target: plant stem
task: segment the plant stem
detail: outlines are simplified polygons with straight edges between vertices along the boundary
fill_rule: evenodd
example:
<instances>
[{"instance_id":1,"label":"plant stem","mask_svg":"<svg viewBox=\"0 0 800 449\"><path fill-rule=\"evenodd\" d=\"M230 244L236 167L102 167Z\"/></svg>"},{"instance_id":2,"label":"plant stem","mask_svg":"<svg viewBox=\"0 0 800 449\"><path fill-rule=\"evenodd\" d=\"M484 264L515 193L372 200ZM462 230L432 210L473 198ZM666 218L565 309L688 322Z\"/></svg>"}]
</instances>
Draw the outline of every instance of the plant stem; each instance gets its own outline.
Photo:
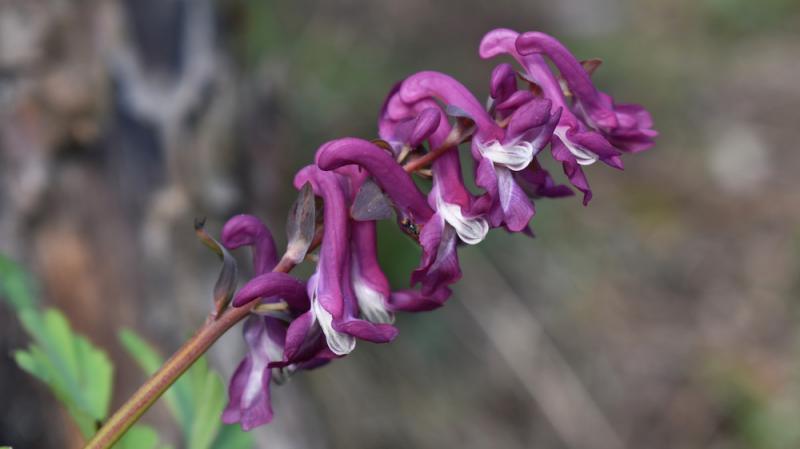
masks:
<instances>
[{"instance_id":1,"label":"plant stem","mask_svg":"<svg viewBox=\"0 0 800 449\"><path fill-rule=\"evenodd\" d=\"M190 368L209 348L222 335L233 326L247 316L260 301L253 301L245 306L227 308L217 319L210 319L164 363L161 368L126 401L106 422L87 444L84 449L107 449L112 447L124 434L186 370ZM294 268L295 262L284 256L273 271L287 273ZM319 240L315 239L313 246L319 245Z\"/></svg>"},{"instance_id":2,"label":"plant stem","mask_svg":"<svg viewBox=\"0 0 800 449\"><path fill-rule=\"evenodd\" d=\"M456 148L465 139L471 136L475 129L474 126L464 129L456 125L452 130L450 134L444 142L438 147L420 157L410 161L402 166L407 173L411 173L424 168L431 164L449 150Z\"/></svg>"}]
</instances>

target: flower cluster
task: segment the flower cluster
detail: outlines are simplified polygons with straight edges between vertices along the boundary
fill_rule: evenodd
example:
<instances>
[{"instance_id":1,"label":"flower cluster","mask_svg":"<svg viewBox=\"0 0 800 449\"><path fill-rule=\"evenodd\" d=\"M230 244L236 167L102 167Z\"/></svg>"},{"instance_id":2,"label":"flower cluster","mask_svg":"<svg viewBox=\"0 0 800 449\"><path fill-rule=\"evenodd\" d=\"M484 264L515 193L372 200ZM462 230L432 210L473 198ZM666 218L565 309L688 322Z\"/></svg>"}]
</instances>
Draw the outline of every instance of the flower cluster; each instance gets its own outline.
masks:
<instances>
[{"instance_id":1,"label":"flower cluster","mask_svg":"<svg viewBox=\"0 0 800 449\"><path fill-rule=\"evenodd\" d=\"M353 351L359 339L381 344L393 340L399 331L392 325L396 311L427 311L441 306L452 294L448 286L461 278L457 249L460 244L474 245L482 241L492 227L531 234L529 224L535 213L534 199L573 195L571 188L557 183L538 161L547 145L554 160L561 164L569 183L583 194L584 205L593 197L583 168L598 161L621 170L621 154L649 149L656 134L649 113L639 105L619 104L593 85L590 76L598 61L579 61L562 44L547 34L499 29L486 34L480 45L480 56L487 59L505 52L518 62L520 70L505 62L495 67L489 79L489 98L484 107L462 84L446 74L426 71L411 75L392 88L378 116L378 140L343 138L326 143L316 152L315 163L300 170L294 180L295 188L309 186L322 201L323 215L319 227L322 236L315 273L305 282L284 273L272 271L278 261L274 241L268 229L255 217L244 215L233 217L222 230L222 244L229 249L251 246L255 276L233 298L233 307L284 304L259 314L257 306L244 325L244 336L250 350L234 374L229 389L230 401L222 417L226 423L240 422L246 430L272 420L269 396L270 382L279 382L295 371L317 367ZM411 275L411 288L392 291L376 255L376 220L386 216L381 211L382 200L392 208L401 229L419 243L422 253L420 264ZM464 185L459 145L469 145L474 179L479 191L474 193ZM411 176L431 177L431 189L425 194Z\"/></svg>"}]
</instances>

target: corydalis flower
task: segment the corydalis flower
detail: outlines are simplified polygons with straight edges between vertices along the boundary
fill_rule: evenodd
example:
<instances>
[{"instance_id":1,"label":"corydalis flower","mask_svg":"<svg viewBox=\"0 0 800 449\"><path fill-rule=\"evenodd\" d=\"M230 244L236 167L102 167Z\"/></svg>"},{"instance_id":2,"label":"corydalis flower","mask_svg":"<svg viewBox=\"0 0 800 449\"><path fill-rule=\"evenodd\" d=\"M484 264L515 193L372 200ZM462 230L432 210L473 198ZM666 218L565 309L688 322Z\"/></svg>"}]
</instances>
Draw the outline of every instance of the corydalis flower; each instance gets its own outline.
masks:
<instances>
[{"instance_id":1,"label":"corydalis flower","mask_svg":"<svg viewBox=\"0 0 800 449\"><path fill-rule=\"evenodd\" d=\"M388 153L370 142L355 138L342 138L327 143L320 147L316 155L316 162L321 170L334 170L347 165L358 165L365 169L372 177L374 181L389 197L401 217L404 226L416 229L422 226L430 219L434 212L427 204L425 197L408 174L397 163ZM414 233L414 229L409 232Z\"/></svg>"},{"instance_id":2,"label":"corydalis flower","mask_svg":"<svg viewBox=\"0 0 800 449\"><path fill-rule=\"evenodd\" d=\"M248 353L235 372L229 386L229 400L222 417L224 423L239 422L245 431L271 421L273 414L270 402L270 384L273 378L285 376L284 367L289 367L289 371L296 369L298 360L287 361L285 354L287 323L274 317L253 315L247 319L243 331ZM250 245L252 252L253 264L256 276L238 291L232 302L234 307L242 306L258 299L263 303L283 301L289 306L289 314L294 317L310 309L305 283L287 274L271 272L277 262L274 240L267 227L256 217L249 215L238 215L228 221L222 229L222 242L229 250ZM317 350L314 367L331 358ZM300 367L312 367L308 361Z\"/></svg>"},{"instance_id":3,"label":"corydalis flower","mask_svg":"<svg viewBox=\"0 0 800 449\"><path fill-rule=\"evenodd\" d=\"M315 193L323 198L324 206L324 235L316 271L309 281L308 285L313 321L319 324L326 338L327 344L331 351L338 355L346 355L354 349L357 338L379 343L391 341L397 334L397 329L388 324L374 323L358 318L359 312L357 302L350 283L350 239L348 209L340 177L336 173L319 170L316 166L308 166L301 170L295 178L295 187L300 188L305 182L310 182Z\"/></svg>"},{"instance_id":4,"label":"corydalis flower","mask_svg":"<svg viewBox=\"0 0 800 449\"><path fill-rule=\"evenodd\" d=\"M583 66L555 39L542 33L527 33L522 36L512 30L498 29L488 33L482 40L479 53L482 58L489 58L504 53L511 55L525 68L524 77L546 98L551 101L554 109L560 110L560 116L551 140L551 152L554 158L562 163L564 171L572 184L584 193L584 205L590 201L592 193L581 166L588 165L600 160L613 167L622 169L620 153L624 151L641 151L650 147L657 133L651 129L652 121L647 111L636 105L614 105L610 97L596 90ZM542 55L548 56L561 73L573 102L568 100L557 77L552 73Z\"/></svg>"},{"instance_id":5,"label":"corydalis flower","mask_svg":"<svg viewBox=\"0 0 800 449\"><path fill-rule=\"evenodd\" d=\"M528 168L536 155L546 143L558 118L557 114L550 114L550 101L530 97L512 114L506 128L501 127L488 113L464 86L450 76L436 72L426 71L412 75L402 82L397 94L400 101L406 104L413 104L424 99L437 99L449 107L457 109L474 121L477 128L472 140L472 154L477 163L476 183L485 190L493 200L488 217L492 227L503 225L512 232L525 230L535 211L527 196L514 180L514 173Z\"/></svg>"},{"instance_id":6,"label":"corydalis flower","mask_svg":"<svg viewBox=\"0 0 800 449\"><path fill-rule=\"evenodd\" d=\"M271 361L280 360L282 356L286 329L276 318L252 316L246 320L244 327L244 335L248 348L248 354L235 371L229 386L229 402L222 414L222 421L227 424L240 423L243 430L248 430L271 421L273 417L273 412L270 400L270 383L272 375L269 365Z\"/></svg>"},{"instance_id":7,"label":"corydalis flower","mask_svg":"<svg viewBox=\"0 0 800 449\"><path fill-rule=\"evenodd\" d=\"M420 265L412 274L412 284L422 283L418 300L427 301L428 297L442 296L438 292L445 286L455 282L462 277L456 250L458 238L471 245L481 242L488 231L488 223L477 211L476 202L463 183L456 145L447 141L453 130L436 102L426 99L411 105L404 105L389 112L398 99L391 94L383 107L379 123L381 137L390 139L401 134L406 123L436 122L436 127L428 126L427 139L432 150L451 146L432 164L433 186L428 196L428 203L436 211L420 233L419 240L423 253Z\"/></svg>"},{"instance_id":8,"label":"corydalis flower","mask_svg":"<svg viewBox=\"0 0 800 449\"><path fill-rule=\"evenodd\" d=\"M322 170L335 170L352 164L364 168L393 202L403 226L413 226L413 230L407 232L412 233L418 239L423 249L423 259L420 266L412 276L412 283L422 282L422 294L426 296L434 294L439 288L451 283L460 278L461 274L455 254L457 239L455 231L451 227L446 233L441 220L429 206L424 197L411 178L403 169L386 151L367 141L354 138L342 138L322 146L317 154L317 163ZM442 293L436 293L440 298Z\"/></svg>"},{"instance_id":9,"label":"corydalis flower","mask_svg":"<svg viewBox=\"0 0 800 449\"><path fill-rule=\"evenodd\" d=\"M511 117L518 109L527 107L534 108L532 101L537 97L529 90L522 90L518 89L516 72L510 64L504 63L499 65L494 69L490 78L490 96L487 109L499 123L505 123L511 128L507 131L513 135L519 134L519 130L512 128L525 121L516 120L514 124L509 122ZM557 185L548 171L544 169L538 161L538 153L526 168L513 173L514 179L531 198L557 198L574 194L567 186ZM539 134L539 139L549 139L548 135L554 130L548 127ZM560 111L555 111L549 125L554 126Z\"/></svg>"},{"instance_id":10,"label":"corydalis flower","mask_svg":"<svg viewBox=\"0 0 800 449\"><path fill-rule=\"evenodd\" d=\"M303 168L295 177L295 186L303 192L292 217L302 224L302 248L294 252L291 243L285 260L299 263L311 243L315 219L319 222L311 191L324 202L322 241L315 273L305 282L272 270L277 262L275 246L268 229L254 216L236 216L224 226L222 240L227 248L252 247L255 276L234 296L232 305L253 313L243 327L249 352L234 374L229 390L230 398L222 419L226 422L240 422L246 430L271 420L270 386L295 371L314 368L352 352L358 339L386 343L396 336L393 311L427 311L441 306L451 295L450 285L461 277L457 251L458 243L475 244L483 240L490 227L504 227L510 231L530 232L529 222L535 213L533 199L571 195L569 187L557 185L540 163L541 151L549 142L552 156L561 163L570 182L584 193L584 204L592 197L582 167L598 161L622 169L620 154L648 149L656 135L649 114L640 106L615 104L611 97L597 90L588 77L597 63L580 64L556 39L541 33L518 33L501 29L490 32L481 43L480 54L484 59L504 52L513 56L526 70L518 74L512 65L503 62L492 71L489 88L490 96L484 108L462 84L439 72L420 72L395 85L387 97L379 116L379 135L388 145L350 138L329 142L318 149L314 165ZM412 288L393 292L377 261L376 220L389 217L394 207L401 228L422 246L422 259L411 277ZM475 195L464 186L458 152L459 143L470 140L476 184L484 190ZM432 175L432 187L426 198L406 169ZM432 162L430 171L421 168L423 161L412 159L426 153L424 162ZM547 58L557 67L558 75L551 71ZM399 165L410 157L410 165Z\"/></svg>"},{"instance_id":11,"label":"corydalis flower","mask_svg":"<svg viewBox=\"0 0 800 449\"><path fill-rule=\"evenodd\" d=\"M274 317L250 316L246 322L244 328L244 336L248 349L248 353L235 372L229 386L229 402L224 411L222 418L226 424L239 422L245 431L270 421L273 415L270 403L270 382L273 377L274 363L283 360L286 335L286 323ZM246 303L258 297L279 297L298 308L308 307L308 300L303 283L286 274L280 273L264 273L248 283L237 295L234 303Z\"/></svg>"},{"instance_id":12,"label":"corydalis flower","mask_svg":"<svg viewBox=\"0 0 800 449\"><path fill-rule=\"evenodd\" d=\"M358 308L362 317L372 323L389 324L394 322L394 315L389 306L388 302L390 291L389 282L379 265L377 257L376 224L375 220L360 220L354 219L350 221L351 233L350 255L351 253L350 274L352 293L356 297ZM345 180L345 185L352 211L356 206L356 201L361 189L369 179L367 172L354 165L337 168L336 173L341 174L341 179Z\"/></svg>"},{"instance_id":13,"label":"corydalis flower","mask_svg":"<svg viewBox=\"0 0 800 449\"><path fill-rule=\"evenodd\" d=\"M423 140L428 140L431 152L449 146L432 164L433 187L428 197L428 203L436 212L438 219L443 219L455 229L460 239L468 244L476 244L484 239L488 231L488 224L480 215L484 212L464 185L461 173L457 144L448 141L453 129L438 104L429 99L423 99L411 105L402 103L397 94L401 83L386 100L379 119L379 130L383 139L406 146L415 147L421 144ZM404 142L404 138L414 140Z\"/></svg>"}]
</instances>

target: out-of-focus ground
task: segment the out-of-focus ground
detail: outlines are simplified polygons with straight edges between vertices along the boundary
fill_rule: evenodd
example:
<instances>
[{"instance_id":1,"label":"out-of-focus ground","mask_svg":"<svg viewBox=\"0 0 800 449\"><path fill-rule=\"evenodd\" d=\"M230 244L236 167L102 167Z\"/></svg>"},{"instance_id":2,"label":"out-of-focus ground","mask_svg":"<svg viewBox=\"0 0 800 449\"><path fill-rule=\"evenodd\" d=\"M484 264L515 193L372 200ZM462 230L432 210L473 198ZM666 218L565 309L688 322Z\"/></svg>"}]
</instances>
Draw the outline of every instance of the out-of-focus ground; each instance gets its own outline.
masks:
<instances>
[{"instance_id":1,"label":"out-of-focus ground","mask_svg":"<svg viewBox=\"0 0 800 449\"><path fill-rule=\"evenodd\" d=\"M234 212L259 214L281 239L285 212L293 198L291 178L323 141L347 135L374 137L377 112L392 82L422 68L447 71L485 98L492 62L481 61L475 53L482 34L495 27L545 31L563 40L579 58L600 57L605 61L593 79L619 101L644 103L653 113L660 136L653 150L627 158L624 173L597 164L587 171L596 199L585 209L576 198L537 202L536 240L495 231L482 246L461 249L464 277L447 306L433 313L398 317L401 336L388 347L361 343L353 355L274 390L275 422L257 432L261 448L275 448L776 448L800 447L800 315L800 196L797 185L800 94L800 3L793 0L512 1L323 1L197 0L5 0L0 3L0 250L26 265L38 279L46 302L64 310L77 328L109 351L118 367L115 407L144 380L115 339L120 326L133 327L167 352L175 349L206 313L218 262L194 240L193 217L206 215L213 232ZM20 448L79 447L77 435L44 387L15 368L8 352L26 343L10 310L0 302L0 442ZM381 257L396 286L403 286L417 255L414 245L383 225ZM214 364L229 377L243 349L236 331L213 349ZM144 418L171 435L176 434L158 406Z\"/></svg>"}]
</instances>

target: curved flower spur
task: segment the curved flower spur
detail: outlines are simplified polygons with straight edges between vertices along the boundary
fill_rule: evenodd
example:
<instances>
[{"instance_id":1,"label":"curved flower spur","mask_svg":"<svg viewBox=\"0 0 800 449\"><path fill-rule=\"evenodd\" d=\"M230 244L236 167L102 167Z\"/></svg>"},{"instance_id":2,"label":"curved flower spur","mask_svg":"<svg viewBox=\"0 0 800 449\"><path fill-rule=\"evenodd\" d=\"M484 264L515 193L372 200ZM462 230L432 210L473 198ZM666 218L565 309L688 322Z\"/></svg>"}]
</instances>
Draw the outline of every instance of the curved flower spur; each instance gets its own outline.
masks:
<instances>
[{"instance_id":1,"label":"curved flower spur","mask_svg":"<svg viewBox=\"0 0 800 449\"><path fill-rule=\"evenodd\" d=\"M517 72L511 64L501 63L490 73L485 106L457 80L441 72L418 72L401 81L389 92L378 118L378 139L341 138L320 146L313 164L298 171L293 184L302 192L295 207L287 252L279 262L271 233L257 218L245 215L233 217L222 230L222 243L228 250L251 246L255 276L231 300L234 308L250 308L243 332L249 351L231 380L224 422L240 422L245 430L272 420L268 386L299 370L315 368L353 352L358 340L384 344L394 339L399 331L392 325L395 312L432 310L443 305L452 292L447 287L461 278L457 249L460 244L478 245L493 227L530 234L529 224L535 213L534 200L571 196L571 188L557 183L538 161L548 144L553 158L561 163L569 183L583 193L584 205L593 197L582 168L598 161L622 169L621 154L639 152L651 147L656 136L649 113L639 105L618 104L594 87L590 77L597 61L580 62L556 39L539 32L519 33L501 28L488 33L480 43L480 57L489 58L506 52L521 64L523 71ZM392 291L377 259L376 222L395 214L400 230L421 245L421 261L410 277L411 285ZM306 282L273 269L288 259L290 267L304 260L319 245L315 272ZM468 142L473 166L469 172L480 190L473 193L465 184L458 147ZM431 178L431 189L426 193L419 188L413 177ZM546 58L559 72L552 72Z\"/></svg>"}]
</instances>

